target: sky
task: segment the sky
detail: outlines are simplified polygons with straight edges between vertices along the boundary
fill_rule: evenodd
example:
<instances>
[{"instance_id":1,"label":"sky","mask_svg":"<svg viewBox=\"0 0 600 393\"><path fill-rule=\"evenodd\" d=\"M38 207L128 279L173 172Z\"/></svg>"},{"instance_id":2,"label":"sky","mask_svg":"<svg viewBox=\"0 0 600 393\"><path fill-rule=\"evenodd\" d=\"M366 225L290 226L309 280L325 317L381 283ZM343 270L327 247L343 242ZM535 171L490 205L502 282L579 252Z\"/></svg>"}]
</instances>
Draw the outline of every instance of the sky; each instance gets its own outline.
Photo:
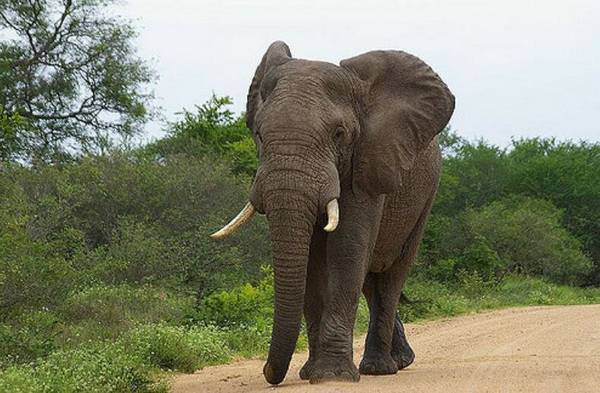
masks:
<instances>
[{"instance_id":1,"label":"sky","mask_svg":"<svg viewBox=\"0 0 600 393\"><path fill-rule=\"evenodd\" d=\"M341 60L374 49L400 49L416 55L428 63L445 81L456 97L456 110L449 124L461 135L470 139L483 138L502 147L508 146L512 138L540 136L562 139L600 141L600 128L596 117L600 114L600 0L543 1L505 0L500 1L426 0L324 0L320 1L276 0L126 0L115 7L115 12L132 20L140 34L137 40L140 55L151 62L160 77L154 90L166 120L174 120L183 108L191 110L208 99L212 93L231 96L234 100L233 111L244 111L247 90L256 67L269 44L278 39L289 44L293 57L337 63ZM161 137L165 125L155 122L148 126L150 137Z\"/></svg>"}]
</instances>

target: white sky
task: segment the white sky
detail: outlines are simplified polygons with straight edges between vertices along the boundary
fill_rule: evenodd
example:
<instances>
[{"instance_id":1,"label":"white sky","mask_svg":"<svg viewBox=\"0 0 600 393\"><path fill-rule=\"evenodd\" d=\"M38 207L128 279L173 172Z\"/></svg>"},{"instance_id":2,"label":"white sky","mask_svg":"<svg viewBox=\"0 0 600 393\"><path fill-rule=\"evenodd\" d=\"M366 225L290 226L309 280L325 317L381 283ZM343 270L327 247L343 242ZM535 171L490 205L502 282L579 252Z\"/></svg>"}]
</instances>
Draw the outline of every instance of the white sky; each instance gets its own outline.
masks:
<instances>
[{"instance_id":1,"label":"white sky","mask_svg":"<svg viewBox=\"0 0 600 393\"><path fill-rule=\"evenodd\" d=\"M600 112L600 0L529 1L509 0L480 1L438 0L359 1L353 0L296 1L272 0L128 0L115 8L138 25L140 56L153 61L160 77L155 91L167 119L176 119L175 112L205 102L212 94L233 96L236 112L244 110L247 89L257 65L270 42L279 39L287 41L294 57L334 62L374 49L401 49L419 56L434 68L456 95L457 107L450 124L462 135L471 139L481 137L505 147L513 136L553 136L563 139L600 141L600 130L597 117ZM161 136L161 124L155 123L149 126L151 136Z\"/></svg>"}]
</instances>

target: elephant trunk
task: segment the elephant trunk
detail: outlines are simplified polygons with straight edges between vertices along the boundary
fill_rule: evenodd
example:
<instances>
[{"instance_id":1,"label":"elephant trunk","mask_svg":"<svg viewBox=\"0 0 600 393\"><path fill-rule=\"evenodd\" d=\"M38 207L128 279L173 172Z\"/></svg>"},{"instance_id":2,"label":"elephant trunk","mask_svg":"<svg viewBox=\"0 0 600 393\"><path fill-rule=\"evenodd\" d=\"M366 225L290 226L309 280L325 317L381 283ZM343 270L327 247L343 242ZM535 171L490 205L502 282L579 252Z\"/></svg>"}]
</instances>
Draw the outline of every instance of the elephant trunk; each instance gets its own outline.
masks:
<instances>
[{"instance_id":1,"label":"elephant trunk","mask_svg":"<svg viewBox=\"0 0 600 393\"><path fill-rule=\"evenodd\" d=\"M268 358L263 370L264 375L267 381L272 384L279 384L285 377L300 331L303 309L306 279L310 242L318 211L314 202L309 196L291 188L289 184L283 188L263 191L266 214L270 229L274 272L274 314L272 335ZM276 182L280 187L282 182Z\"/></svg>"},{"instance_id":2,"label":"elephant trunk","mask_svg":"<svg viewBox=\"0 0 600 393\"><path fill-rule=\"evenodd\" d=\"M335 164L320 159L317 155L292 153L286 145L277 150L275 145L265 145L264 158L258 170L250 195L250 201L259 213L266 214L271 236L274 277L274 313L272 334L268 358L263 370L266 380L272 384L280 384L285 377L299 335L303 312L307 270L311 238L319 215L329 213L328 230L335 230L339 218L337 201L329 203L340 196L339 178Z\"/></svg>"}]
</instances>

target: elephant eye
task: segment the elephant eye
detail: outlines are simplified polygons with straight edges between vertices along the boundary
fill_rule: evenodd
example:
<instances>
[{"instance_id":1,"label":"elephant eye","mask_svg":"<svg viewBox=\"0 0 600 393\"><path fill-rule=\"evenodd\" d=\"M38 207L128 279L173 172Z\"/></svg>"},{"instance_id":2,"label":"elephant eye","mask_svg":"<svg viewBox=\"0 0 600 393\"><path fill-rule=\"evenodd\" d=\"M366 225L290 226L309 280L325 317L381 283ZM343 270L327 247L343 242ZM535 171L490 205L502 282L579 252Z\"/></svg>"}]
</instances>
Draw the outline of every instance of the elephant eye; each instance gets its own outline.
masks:
<instances>
[{"instance_id":1,"label":"elephant eye","mask_svg":"<svg viewBox=\"0 0 600 393\"><path fill-rule=\"evenodd\" d=\"M262 137L260 133L261 132L256 131L255 133L256 137L261 144L262 144L263 140L262 142Z\"/></svg>"},{"instance_id":2,"label":"elephant eye","mask_svg":"<svg viewBox=\"0 0 600 393\"><path fill-rule=\"evenodd\" d=\"M345 134L345 131L343 127L342 126L338 126L335 131L334 136L336 141L341 141L343 138Z\"/></svg>"}]
</instances>

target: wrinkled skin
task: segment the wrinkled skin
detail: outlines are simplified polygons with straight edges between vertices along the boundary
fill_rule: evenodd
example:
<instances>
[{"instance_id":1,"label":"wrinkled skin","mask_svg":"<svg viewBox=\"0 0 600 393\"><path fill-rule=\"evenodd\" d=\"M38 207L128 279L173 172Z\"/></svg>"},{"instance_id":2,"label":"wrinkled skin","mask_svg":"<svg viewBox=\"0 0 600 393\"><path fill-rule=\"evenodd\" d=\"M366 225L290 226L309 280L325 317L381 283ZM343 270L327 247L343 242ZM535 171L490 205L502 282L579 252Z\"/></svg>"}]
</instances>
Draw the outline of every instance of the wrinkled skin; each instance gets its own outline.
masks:
<instances>
[{"instance_id":1,"label":"wrinkled skin","mask_svg":"<svg viewBox=\"0 0 600 393\"><path fill-rule=\"evenodd\" d=\"M298 337L303 313L307 323L310 355L300 374L312 383L330 380L358 381L360 374L392 374L409 365L415 359L396 311L407 274L416 254L437 187L441 160L435 136L446 126L454 109L454 98L444 83L427 65L414 56L398 51L373 51L341 62L340 66L323 62L293 59L285 42L275 42L269 47L257 69L248 94L247 121L257 146L260 163L249 199L257 211L266 215L270 227L275 283L274 323L269 354L263 372L268 383L279 384L284 379ZM358 370L352 360L352 336L360 292L366 296L370 310L370 322L363 359ZM324 231L326 204L333 199L339 199L340 219L337 229L330 233Z\"/></svg>"}]
</instances>

